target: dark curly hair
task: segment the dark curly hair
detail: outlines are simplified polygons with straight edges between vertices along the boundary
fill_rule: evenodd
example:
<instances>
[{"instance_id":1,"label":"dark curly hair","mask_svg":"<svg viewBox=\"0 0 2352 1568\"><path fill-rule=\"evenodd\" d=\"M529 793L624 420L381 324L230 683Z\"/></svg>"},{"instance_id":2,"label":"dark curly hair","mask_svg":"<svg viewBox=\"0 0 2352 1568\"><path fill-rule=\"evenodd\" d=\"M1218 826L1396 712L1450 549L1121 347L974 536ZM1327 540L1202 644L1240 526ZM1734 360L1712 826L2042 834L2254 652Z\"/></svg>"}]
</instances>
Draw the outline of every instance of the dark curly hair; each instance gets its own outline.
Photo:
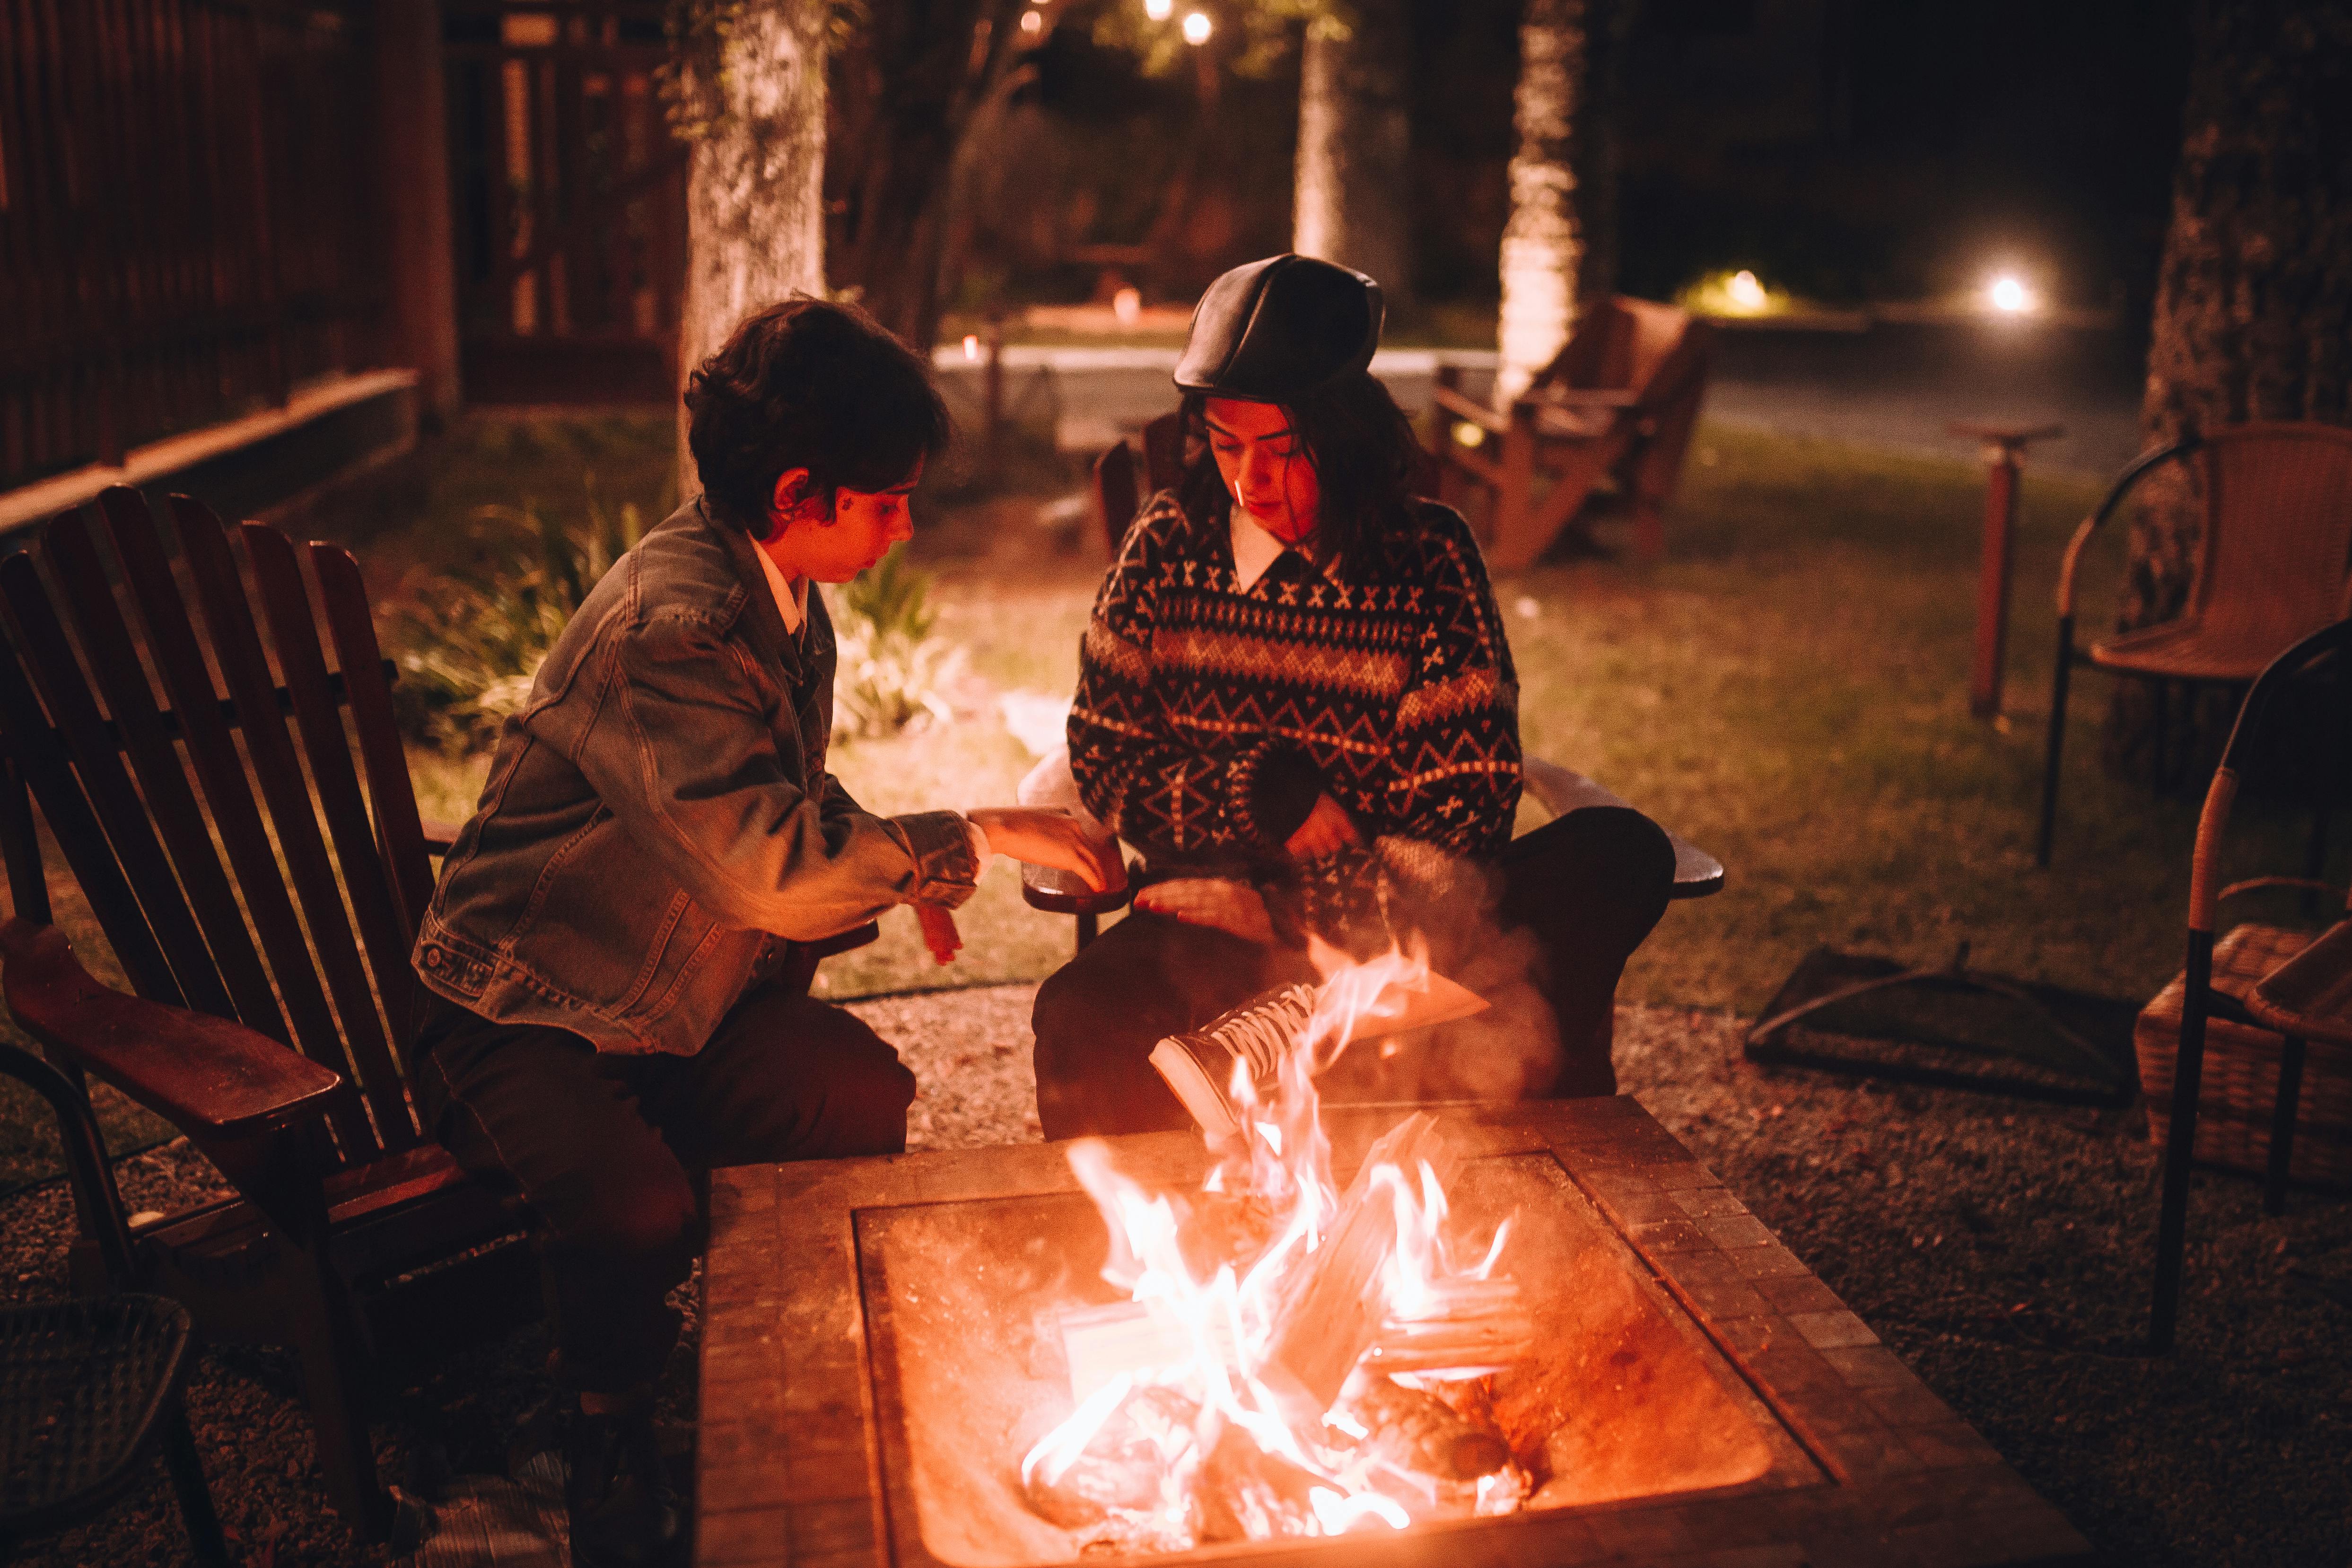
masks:
<instances>
[{"instance_id":1,"label":"dark curly hair","mask_svg":"<svg viewBox=\"0 0 2352 1568\"><path fill-rule=\"evenodd\" d=\"M722 521L758 538L767 537L774 487L785 471L805 468L810 473L810 493L830 510L836 488L877 492L904 482L920 458L940 452L950 437L950 417L922 358L855 306L800 295L749 316L689 376L684 398L688 414L688 440L706 494Z\"/></svg>"},{"instance_id":2,"label":"dark curly hair","mask_svg":"<svg viewBox=\"0 0 2352 1568\"><path fill-rule=\"evenodd\" d=\"M1320 498L1316 532L1307 547L1318 565L1333 561L1356 569L1367 568L1388 539L1411 522L1411 482L1417 469L1419 449L1412 427L1385 385L1368 372L1358 372L1319 393L1283 405L1297 439L1314 466ZM1205 408L1211 394L1192 392L1181 400L1185 455L1176 499L1195 518L1224 521L1234 501L1220 475L1206 433Z\"/></svg>"}]
</instances>

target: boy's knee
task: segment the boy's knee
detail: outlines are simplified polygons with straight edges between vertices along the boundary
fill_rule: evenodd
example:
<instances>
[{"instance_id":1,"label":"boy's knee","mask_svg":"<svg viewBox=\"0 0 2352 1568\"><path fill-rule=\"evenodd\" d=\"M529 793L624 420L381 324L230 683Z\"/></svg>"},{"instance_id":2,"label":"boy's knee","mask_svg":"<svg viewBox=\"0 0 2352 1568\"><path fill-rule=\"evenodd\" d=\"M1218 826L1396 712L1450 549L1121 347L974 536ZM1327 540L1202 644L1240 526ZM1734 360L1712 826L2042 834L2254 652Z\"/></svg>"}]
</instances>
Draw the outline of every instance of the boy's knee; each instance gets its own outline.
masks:
<instances>
[{"instance_id":1,"label":"boy's knee","mask_svg":"<svg viewBox=\"0 0 2352 1568\"><path fill-rule=\"evenodd\" d=\"M673 1171L659 1178L645 1174L599 1181L591 1204L570 1236L556 1238L559 1243L626 1270L650 1269L682 1279L701 1244L700 1219L692 1187L682 1172Z\"/></svg>"}]
</instances>

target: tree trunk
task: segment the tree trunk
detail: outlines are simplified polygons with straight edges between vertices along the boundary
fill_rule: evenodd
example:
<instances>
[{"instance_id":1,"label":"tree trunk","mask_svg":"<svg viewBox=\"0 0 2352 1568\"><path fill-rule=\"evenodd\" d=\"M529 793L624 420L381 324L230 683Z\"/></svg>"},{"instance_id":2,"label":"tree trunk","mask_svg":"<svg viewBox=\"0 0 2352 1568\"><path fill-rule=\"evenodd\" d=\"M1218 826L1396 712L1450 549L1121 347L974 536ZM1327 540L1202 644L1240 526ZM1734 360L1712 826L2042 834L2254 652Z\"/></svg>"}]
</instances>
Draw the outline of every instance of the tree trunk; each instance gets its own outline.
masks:
<instances>
[{"instance_id":1,"label":"tree trunk","mask_svg":"<svg viewBox=\"0 0 2352 1568\"><path fill-rule=\"evenodd\" d=\"M992 121L982 111L1002 98L1027 0L903 0L874 7L842 58L837 82L841 100L830 179L835 215L830 237L831 273L836 287L855 288L862 305L913 348L927 353L936 341L941 308L939 288L958 162L969 138Z\"/></svg>"},{"instance_id":2,"label":"tree trunk","mask_svg":"<svg viewBox=\"0 0 2352 1568\"><path fill-rule=\"evenodd\" d=\"M2343 0L2202 0L2194 17L2195 43L2170 222L2158 282L2142 418L2147 446L2168 445L2192 432L2260 419L2352 424L2352 5ZM2203 499L2189 477L2176 468L2142 486L2147 500L2133 521L2121 628L2154 624L2177 615L2187 598L2200 540ZM2156 699L2146 682L2123 681L2111 710L2105 751L2111 768L2147 775ZM2235 704L2225 696L2194 716L2176 713L2167 751L2191 779L2208 770Z\"/></svg>"},{"instance_id":3,"label":"tree trunk","mask_svg":"<svg viewBox=\"0 0 2352 1568\"><path fill-rule=\"evenodd\" d=\"M1514 105L1517 148L1508 166L1512 207L1500 247L1501 300L1496 405L1505 408L1555 356L1572 330L1578 304L1613 289L1616 260L1614 97L1633 0L1528 0L1520 31L1521 62Z\"/></svg>"},{"instance_id":4,"label":"tree trunk","mask_svg":"<svg viewBox=\"0 0 2352 1568\"><path fill-rule=\"evenodd\" d=\"M1328 26L1309 25L1303 56L1296 176L1293 249L1362 271L1381 283L1391 319L1411 306L1409 78L1410 28L1403 0L1355 0L1346 37Z\"/></svg>"},{"instance_id":5,"label":"tree trunk","mask_svg":"<svg viewBox=\"0 0 2352 1568\"><path fill-rule=\"evenodd\" d=\"M825 0L743 0L727 28L699 30L685 39L679 64L680 96L695 141L688 176L687 276L679 323L680 382L751 312L798 292L823 295L824 285L822 188L825 151ZM678 430L680 494L691 494L694 471L681 405Z\"/></svg>"}]
</instances>

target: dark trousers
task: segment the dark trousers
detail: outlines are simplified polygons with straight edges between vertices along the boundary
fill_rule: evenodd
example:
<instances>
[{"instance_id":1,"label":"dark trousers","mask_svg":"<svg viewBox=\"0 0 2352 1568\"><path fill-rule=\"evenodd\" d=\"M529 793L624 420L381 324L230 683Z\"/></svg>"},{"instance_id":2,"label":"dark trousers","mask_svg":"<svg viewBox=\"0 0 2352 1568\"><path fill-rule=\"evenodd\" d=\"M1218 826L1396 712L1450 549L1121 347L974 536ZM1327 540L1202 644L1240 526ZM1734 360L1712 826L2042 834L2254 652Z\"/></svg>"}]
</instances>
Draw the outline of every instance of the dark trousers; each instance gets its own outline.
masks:
<instances>
[{"instance_id":1,"label":"dark trousers","mask_svg":"<svg viewBox=\"0 0 2352 1568\"><path fill-rule=\"evenodd\" d=\"M1662 917L1675 872L1672 844L1652 821L1626 807L1584 807L1513 841L1494 868L1498 885L1490 910L1461 929L1427 931L1434 967L1489 1000L1489 1013L1402 1040L1391 1056L1370 1045L1348 1051L1318 1084L1327 1100L1563 1098L1615 1093L1611 1051L1614 990L1627 960ZM1147 1058L1161 1037L1192 1028L1272 986L1316 977L1302 954L1139 910L1112 927L1040 987L1033 1019L1039 1115L1047 1139L1190 1128L1192 1120Z\"/></svg>"},{"instance_id":2,"label":"dark trousers","mask_svg":"<svg viewBox=\"0 0 2352 1568\"><path fill-rule=\"evenodd\" d=\"M915 1080L890 1047L856 1017L787 986L770 984L748 994L695 1057L600 1055L585 1038L551 1026L498 1025L445 1002L420 1035L417 1092L425 1124L469 1173L523 1198L539 1216L564 1381L587 1393L622 1393L656 1378L675 1343L680 1321L665 1298L688 1278L704 1238L694 1173L732 1164L901 1152Z\"/></svg>"}]
</instances>

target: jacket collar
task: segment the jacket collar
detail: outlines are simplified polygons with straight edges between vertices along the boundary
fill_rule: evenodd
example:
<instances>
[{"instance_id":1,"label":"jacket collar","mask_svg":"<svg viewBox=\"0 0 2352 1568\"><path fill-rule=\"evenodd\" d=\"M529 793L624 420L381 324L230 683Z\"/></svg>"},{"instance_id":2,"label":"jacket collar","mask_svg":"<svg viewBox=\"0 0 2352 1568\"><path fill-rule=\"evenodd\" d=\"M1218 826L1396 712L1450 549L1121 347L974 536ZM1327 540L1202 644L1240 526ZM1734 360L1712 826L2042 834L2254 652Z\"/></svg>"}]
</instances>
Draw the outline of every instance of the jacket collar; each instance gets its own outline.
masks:
<instances>
[{"instance_id":1,"label":"jacket collar","mask_svg":"<svg viewBox=\"0 0 2352 1568\"><path fill-rule=\"evenodd\" d=\"M717 536L733 565L742 600L739 610L754 647L796 683L809 672L802 640L788 634L755 552L757 547L747 533L721 520L707 495L695 503L704 524ZM811 592L811 613L803 626L813 651L819 616L815 608L818 595Z\"/></svg>"}]
</instances>

